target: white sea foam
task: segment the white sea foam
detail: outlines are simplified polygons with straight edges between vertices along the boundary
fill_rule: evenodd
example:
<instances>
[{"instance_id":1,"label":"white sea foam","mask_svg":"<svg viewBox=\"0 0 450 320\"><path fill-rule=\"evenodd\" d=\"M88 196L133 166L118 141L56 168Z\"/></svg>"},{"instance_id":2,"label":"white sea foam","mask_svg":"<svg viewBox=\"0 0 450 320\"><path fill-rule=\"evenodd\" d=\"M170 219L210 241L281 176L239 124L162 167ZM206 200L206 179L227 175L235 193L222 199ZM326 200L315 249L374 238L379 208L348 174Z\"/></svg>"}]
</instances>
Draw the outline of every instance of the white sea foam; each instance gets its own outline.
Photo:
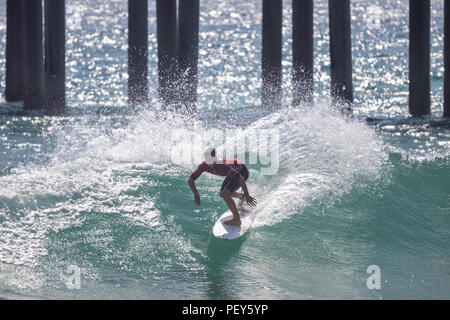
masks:
<instances>
[{"instance_id":1,"label":"white sea foam","mask_svg":"<svg viewBox=\"0 0 450 320\"><path fill-rule=\"evenodd\" d=\"M159 211L155 208L151 197L140 199L137 204L135 197L126 194L134 191L137 187L145 182L141 177L115 177L114 172L124 170L122 166L93 158L86 157L47 167L29 167L18 173L0 178L0 201L2 205L0 211L0 261L9 263L33 265L40 255L46 255L45 242L48 230L58 230L77 225L82 222L80 213L98 212L109 213L117 213L136 221L150 225L158 224Z\"/></svg>"}]
</instances>

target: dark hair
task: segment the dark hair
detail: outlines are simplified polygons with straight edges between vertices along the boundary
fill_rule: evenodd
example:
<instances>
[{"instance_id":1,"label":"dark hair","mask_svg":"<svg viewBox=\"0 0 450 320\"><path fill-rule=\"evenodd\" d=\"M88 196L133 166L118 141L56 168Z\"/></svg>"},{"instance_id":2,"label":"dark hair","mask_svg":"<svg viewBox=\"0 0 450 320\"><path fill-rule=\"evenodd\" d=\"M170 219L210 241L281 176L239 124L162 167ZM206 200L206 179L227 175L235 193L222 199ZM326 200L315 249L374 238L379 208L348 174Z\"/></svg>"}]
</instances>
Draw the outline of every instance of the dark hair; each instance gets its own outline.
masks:
<instances>
[{"instance_id":1,"label":"dark hair","mask_svg":"<svg viewBox=\"0 0 450 320\"><path fill-rule=\"evenodd\" d=\"M211 152L211 156L214 157L216 156L216 151L214 147Z\"/></svg>"}]
</instances>

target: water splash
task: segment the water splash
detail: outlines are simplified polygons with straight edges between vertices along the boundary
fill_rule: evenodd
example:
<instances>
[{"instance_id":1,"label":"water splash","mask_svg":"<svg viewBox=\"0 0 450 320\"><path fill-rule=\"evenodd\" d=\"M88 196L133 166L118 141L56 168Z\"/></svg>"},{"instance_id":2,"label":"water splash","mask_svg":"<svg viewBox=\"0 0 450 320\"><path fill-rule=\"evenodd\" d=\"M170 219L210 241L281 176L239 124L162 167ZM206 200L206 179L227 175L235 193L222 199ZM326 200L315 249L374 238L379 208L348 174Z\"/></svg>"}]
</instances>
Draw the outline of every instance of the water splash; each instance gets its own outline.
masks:
<instances>
[{"instance_id":1,"label":"water splash","mask_svg":"<svg viewBox=\"0 0 450 320\"><path fill-rule=\"evenodd\" d=\"M258 176L253 186L257 191L258 196L261 200L254 226L270 225L277 223L293 214L302 212L302 208L317 202L333 203L352 189L359 180L369 184L379 179L384 166L387 165L387 154L381 138L374 131L362 122L346 118L323 101L311 107L307 106L296 109L284 109L261 119L252 124L246 131L266 129L277 129L280 133L280 139L279 144L280 156L279 172L272 176ZM257 150L248 150L253 153Z\"/></svg>"}]
</instances>

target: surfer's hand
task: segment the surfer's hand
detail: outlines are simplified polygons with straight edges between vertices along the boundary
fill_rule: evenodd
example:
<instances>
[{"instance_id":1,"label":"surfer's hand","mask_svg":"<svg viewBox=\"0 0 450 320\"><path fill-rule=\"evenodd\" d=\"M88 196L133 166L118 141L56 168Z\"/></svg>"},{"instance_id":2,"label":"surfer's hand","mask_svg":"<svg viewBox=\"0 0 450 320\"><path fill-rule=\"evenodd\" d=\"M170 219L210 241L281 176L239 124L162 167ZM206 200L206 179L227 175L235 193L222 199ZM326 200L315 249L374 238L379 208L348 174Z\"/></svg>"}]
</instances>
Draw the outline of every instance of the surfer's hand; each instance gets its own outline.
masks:
<instances>
[{"instance_id":1,"label":"surfer's hand","mask_svg":"<svg viewBox=\"0 0 450 320\"><path fill-rule=\"evenodd\" d=\"M245 198L246 198L246 202L250 205L254 207L255 205L256 207L257 202L255 198L251 197L250 195L246 195Z\"/></svg>"},{"instance_id":2,"label":"surfer's hand","mask_svg":"<svg viewBox=\"0 0 450 320\"><path fill-rule=\"evenodd\" d=\"M194 193L194 199L196 204L199 205L200 205L200 197L198 193Z\"/></svg>"}]
</instances>

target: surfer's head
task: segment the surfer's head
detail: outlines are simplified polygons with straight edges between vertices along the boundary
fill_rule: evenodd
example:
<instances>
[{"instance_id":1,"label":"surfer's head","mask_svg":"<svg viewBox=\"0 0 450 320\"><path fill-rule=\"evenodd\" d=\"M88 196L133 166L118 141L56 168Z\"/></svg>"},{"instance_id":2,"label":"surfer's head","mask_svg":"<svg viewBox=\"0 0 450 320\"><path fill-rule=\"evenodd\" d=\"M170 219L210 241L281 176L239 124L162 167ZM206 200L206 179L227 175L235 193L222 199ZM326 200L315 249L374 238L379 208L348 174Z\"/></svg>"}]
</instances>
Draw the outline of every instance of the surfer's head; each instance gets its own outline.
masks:
<instances>
[{"instance_id":1,"label":"surfer's head","mask_svg":"<svg viewBox=\"0 0 450 320\"><path fill-rule=\"evenodd\" d=\"M209 149L205 150L204 155L205 161L209 166L213 166L217 158L216 157L216 152L215 148L207 148Z\"/></svg>"}]
</instances>

